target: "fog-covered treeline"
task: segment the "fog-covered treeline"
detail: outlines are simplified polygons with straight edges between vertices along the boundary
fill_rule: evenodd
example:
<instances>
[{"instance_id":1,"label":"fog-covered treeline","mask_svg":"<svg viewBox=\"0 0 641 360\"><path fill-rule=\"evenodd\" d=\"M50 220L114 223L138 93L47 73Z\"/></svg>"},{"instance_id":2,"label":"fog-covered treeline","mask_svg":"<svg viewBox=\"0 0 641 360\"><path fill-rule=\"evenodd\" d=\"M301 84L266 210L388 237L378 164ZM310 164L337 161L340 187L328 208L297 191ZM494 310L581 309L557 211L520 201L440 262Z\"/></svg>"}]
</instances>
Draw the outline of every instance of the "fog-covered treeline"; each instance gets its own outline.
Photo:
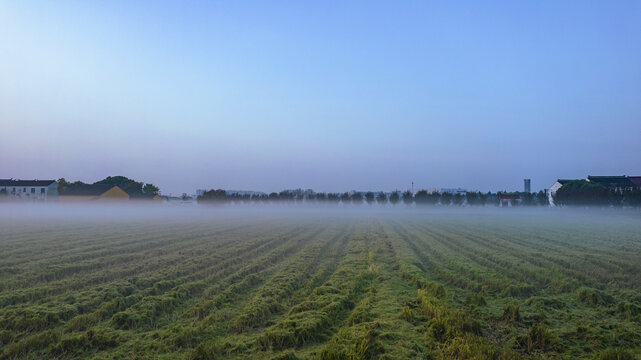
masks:
<instances>
[{"instance_id":1,"label":"fog-covered treeline","mask_svg":"<svg viewBox=\"0 0 641 360\"><path fill-rule=\"evenodd\" d=\"M408 191L402 192L398 191L388 192L379 191L375 192L370 191L364 192L353 191L340 193L315 192L310 189L306 190L300 189L283 191L257 195L233 193L229 194L223 189L213 189L203 193L198 199L199 203L221 204L225 203L246 204L272 203L291 204L326 204L364 206L485 206L498 206L500 192L496 193L469 192L465 194L441 192L421 190L415 193ZM549 206L549 201L547 195L543 190L537 193L519 193L521 199L520 206Z\"/></svg>"}]
</instances>

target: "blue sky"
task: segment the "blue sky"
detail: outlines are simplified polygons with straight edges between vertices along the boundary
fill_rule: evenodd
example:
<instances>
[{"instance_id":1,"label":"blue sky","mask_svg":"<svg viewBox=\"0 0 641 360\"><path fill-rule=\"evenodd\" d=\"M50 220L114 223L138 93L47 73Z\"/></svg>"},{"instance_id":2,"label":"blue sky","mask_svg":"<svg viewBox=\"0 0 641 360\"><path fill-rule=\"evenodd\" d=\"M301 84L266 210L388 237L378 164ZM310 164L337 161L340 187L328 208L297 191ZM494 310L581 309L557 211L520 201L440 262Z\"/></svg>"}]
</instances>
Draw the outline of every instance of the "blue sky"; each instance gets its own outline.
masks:
<instances>
[{"instance_id":1,"label":"blue sky","mask_svg":"<svg viewBox=\"0 0 641 360\"><path fill-rule=\"evenodd\" d=\"M413 180L417 188L461 187L486 191L522 189L522 178L531 178L533 190L548 187L555 179L601 174L641 174L641 1L426 2L250 2L0 1L0 177L77 179L92 182L109 175L122 175L157 184L166 193L192 192L197 188L249 189L267 191L302 187L325 191L406 189Z\"/></svg>"}]
</instances>

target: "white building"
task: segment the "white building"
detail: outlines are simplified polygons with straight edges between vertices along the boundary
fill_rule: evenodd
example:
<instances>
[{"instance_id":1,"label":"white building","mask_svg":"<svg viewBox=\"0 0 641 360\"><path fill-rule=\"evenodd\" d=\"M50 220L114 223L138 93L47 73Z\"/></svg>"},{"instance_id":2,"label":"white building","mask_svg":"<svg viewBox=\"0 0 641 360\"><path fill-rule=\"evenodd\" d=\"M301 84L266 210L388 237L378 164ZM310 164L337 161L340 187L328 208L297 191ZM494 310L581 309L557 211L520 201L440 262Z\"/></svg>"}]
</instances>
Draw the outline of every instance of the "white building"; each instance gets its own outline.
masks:
<instances>
[{"instance_id":1,"label":"white building","mask_svg":"<svg viewBox=\"0 0 641 360\"><path fill-rule=\"evenodd\" d=\"M52 198L57 199L58 195L58 183L54 180L28 180L6 179L0 179L0 192L5 193L11 199L31 200L44 201L52 199Z\"/></svg>"}]
</instances>

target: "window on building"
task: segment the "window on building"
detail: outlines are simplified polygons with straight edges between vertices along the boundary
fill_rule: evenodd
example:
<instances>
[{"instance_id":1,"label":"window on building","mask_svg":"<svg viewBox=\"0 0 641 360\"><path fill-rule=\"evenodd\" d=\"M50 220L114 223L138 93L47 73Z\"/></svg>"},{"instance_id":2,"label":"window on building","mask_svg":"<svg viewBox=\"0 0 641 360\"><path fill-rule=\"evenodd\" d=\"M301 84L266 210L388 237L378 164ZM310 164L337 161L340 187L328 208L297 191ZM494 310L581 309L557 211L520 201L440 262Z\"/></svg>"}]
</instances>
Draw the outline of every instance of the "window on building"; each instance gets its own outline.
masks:
<instances>
[{"instance_id":1,"label":"window on building","mask_svg":"<svg viewBox=\"0 0 641 360\"><path fill-rule=\"evenodd\" d=\"M35 188L31 188L31 193L35 193Z\"/></svg>"},{"instance_id":2,"label":"window on building","mask_svg":"<svg viewBox=\"0 0 641 360\"><path fill-rule=\"evenodd\" d=\"M45 188L41 188L40 191L41 194L44 194L45 192Z\"/></svg>"},{"instance_id":3,"label":"window on building","mask_svg":"<svg viewBox=\"0 0 641 360\"><path fill-rule=\"evenodd\" d=\"M26 187L24 187L23 190L23 192L27 192Z\"/></svg>"}]
</instances>

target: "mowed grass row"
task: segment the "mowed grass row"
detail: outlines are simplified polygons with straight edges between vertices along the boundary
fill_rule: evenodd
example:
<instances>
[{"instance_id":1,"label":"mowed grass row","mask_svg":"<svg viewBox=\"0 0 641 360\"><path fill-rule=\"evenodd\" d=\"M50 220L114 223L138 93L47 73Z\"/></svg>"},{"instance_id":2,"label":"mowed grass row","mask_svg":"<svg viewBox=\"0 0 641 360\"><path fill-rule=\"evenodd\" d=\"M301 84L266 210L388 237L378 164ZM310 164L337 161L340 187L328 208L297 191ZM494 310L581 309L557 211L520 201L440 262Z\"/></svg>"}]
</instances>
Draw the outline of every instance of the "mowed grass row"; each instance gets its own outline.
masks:
<instances>
[{"instance_id":1,"label":"mowed grass row","mask_svg":"<svg viewBox=\"0 0 641 360\"><path fill-rule=\"evenodd\" d=\"M222 257L213 256L207 261L199 251L192 251L190 256L185 256L183 250L172 249L173 246L161 251L166 256L182 256L182 262L163 262L164 257L157 254L149 254L145 257L149 263L140 264L135 262L130 265L139 270L131 273L129 277L119 277L113 282L92 287L86 291L74 291L73 281L62 296L44 296L27 304L9 305L2 308L1 322L5 337L11 335L12 345L6 349L21 356L24 349L34 350L33 340L46 339L52 335L57 338L61 329L67 332L84 329L96 322L107 321L115 328L135 327L142 324L153 324L154 320L168 304L175 305L177 299L190 295L204 287L203 283L195 283L193 278L204 277L209 280L213 280L246 265L246 258L267 252L266 266L275 259L287 257L282 252L294 244L290 240L296 235L300 241L309 240L310 231L320 231L318 226L302 228L288 226L283 232L270 233L243 241L237 237L234 242L236 246L226 251L219 249L217 239L210 239L208 247L211 252L222 252ZM179 234L174 234L180 236L174 243L184 243L189 250L189 242ZM125 311L132 306L137 306L138 310L146 310L140 314ZM14 291L1 294L11 298L21 291ZM84 283L85 279L79 277L74 279ZM46 341L40 346L48 346Z\"/></svg>"},{"instance_id":2,"label":"mowed grass row","mask_svg":"<svg viewBox=\"0 0 641 360\"><path fill-rule=\"evenodd\" d=\"M461 223L457 218L411 221L406 219L392 223L391 230L405 245L414 260L409 264L430 279L447 285L450 303L471 313L483 324L484 336L494 338L497 344L517 352L521 356L537 357L554 356L570 358L589 358L618 351L629 355L640 353L640 313L641 297L639 292L640 254L612 251L621 245L616 238L621 233L623 246L638 248L641 237L628 236L638 229L638 223L612 224L603 221L592 224L575 223L576 219L568 220L562 233L553 227L560 222L546 218L552 225L549 231L546 226L533 226L524 219L506 222L493 219L469 219ZM576 233L567 230L568 225L576 227Z\"/></svg>"},{"instance_id":3,"label":"mowed grass row","mask_svg":"<svg viewBox=\"0 0 641 360\"><path fill-rule=\"evenodd\" d=\"M175 221L97 221L92 224L48 223L33 227L20 223L2 224L0 240L0 358L86 358L109 359L131 358L202 359L537 359L541 358L634 359L641 351L641 224L635 216L605 214L603 218L541 214L450 214L420 213L399 215L379 214L338 216L274 215L263 218L232 217Z\"/></svg>"}]
</instances>

